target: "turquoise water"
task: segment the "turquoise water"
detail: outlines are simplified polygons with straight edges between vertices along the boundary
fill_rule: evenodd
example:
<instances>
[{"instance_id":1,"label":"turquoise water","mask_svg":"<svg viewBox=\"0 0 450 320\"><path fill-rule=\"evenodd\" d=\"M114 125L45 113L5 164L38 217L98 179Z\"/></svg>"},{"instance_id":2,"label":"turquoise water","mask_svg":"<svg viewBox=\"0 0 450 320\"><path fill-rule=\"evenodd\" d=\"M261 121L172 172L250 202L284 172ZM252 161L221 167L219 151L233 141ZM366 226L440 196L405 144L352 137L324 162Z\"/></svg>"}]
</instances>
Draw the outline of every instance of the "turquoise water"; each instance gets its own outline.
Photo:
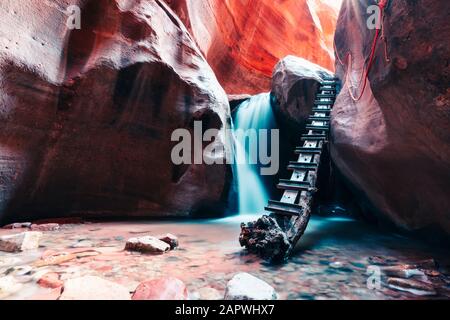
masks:
<instances>
[{"instance_id":1,"label":"turquoise water","mask_svg":"<svg viewBox=\"0 0 450 320\"><path fill-rule=\"evenodd\" d=\"M236 142L235 157L236 162L234 166L237 186L238 200L238 210L240 215L260 215L264 212L264 208L267 204L269 199L269 194L261 176L259 159L257 156L259 153L260 134L266 134L257 130L264 129L270 130L276 128L275 117L271 106L269 93L264 93L255 96L244 102L238 107L234 120L234 133ZM239 130L253 136L252 143L249 143L250 139L248 137L238 134Z\"/></svg>"}]
</instances>

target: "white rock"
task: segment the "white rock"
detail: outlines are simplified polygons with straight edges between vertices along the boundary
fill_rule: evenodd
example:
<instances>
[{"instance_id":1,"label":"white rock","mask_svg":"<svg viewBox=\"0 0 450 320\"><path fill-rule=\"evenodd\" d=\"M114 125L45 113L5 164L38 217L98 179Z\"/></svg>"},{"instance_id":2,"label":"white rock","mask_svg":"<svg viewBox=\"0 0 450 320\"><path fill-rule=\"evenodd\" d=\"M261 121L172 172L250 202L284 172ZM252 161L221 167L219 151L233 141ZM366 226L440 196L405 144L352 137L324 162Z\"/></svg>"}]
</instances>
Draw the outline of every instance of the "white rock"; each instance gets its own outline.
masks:
<instances>
[{"instance_id":1,"label":"white rock","mask_svg":"<svg viewBox=\"0 0 450 320\"><path fill-rule=\"evenodd\" d=\"M278 296L274 288L265 282L247 273L240 273L236 275L228 282L225 295L225 300L277 300Z\"/></svg>"},{"instance_id":2,"label":"white rock","mask_svg":"<svg viewBox=\"0 0 450 320\"><path fill-rule=\"evenodd\" d=\"M3 299L17 292L21 289L23 285L17 282L14 277L10 276L8 276L0 278L0 299Z\"/></svg>"},{"instance_id":3,"label":"white rock","mask_svg":"<svg viewBox=\"0 0 450 320\"><path fill-rule=\"evenodd\" d=\"M167 234L158 236L157 238L162 241L170 245L171 249L172 250L176 249L179 245L179 243L178 239L175 235L168 233Z\"/></svg>"},{"instance_id":4,"label":"white rock","mask_svg":"<svg viewBox=\"0 0 450 320\"><path fill-rule=\"evenodd\" d=\"M135 251L151 253L163 253L168 251L171 249L170 245L154 237L146 236L147 237L132 238L127 241L125 249L131 251Z\"/></svg>"},{"instance_id":5,"label":"white rock","mask_svg":"<svg viewBox=\"0 0 450 320\"><path fill-rule=\"evenodd\" d=\"M67 280L64 285L64 290L59 300L130 300L131 296L127 288L113 282L94 276L86 276Z\"/></svg>"},{"instance_id":6,"label":"white rock","mask_svg":"<svg viewBox=\"0 0 450 320\"><path fill-rule=\"evenodd\" d=\"M39 242L42 236L42 232L26 232L22 233L0 237L0 251L11 252L17 252L37 249L39 246Z\"/></svg>"}]
</instances>

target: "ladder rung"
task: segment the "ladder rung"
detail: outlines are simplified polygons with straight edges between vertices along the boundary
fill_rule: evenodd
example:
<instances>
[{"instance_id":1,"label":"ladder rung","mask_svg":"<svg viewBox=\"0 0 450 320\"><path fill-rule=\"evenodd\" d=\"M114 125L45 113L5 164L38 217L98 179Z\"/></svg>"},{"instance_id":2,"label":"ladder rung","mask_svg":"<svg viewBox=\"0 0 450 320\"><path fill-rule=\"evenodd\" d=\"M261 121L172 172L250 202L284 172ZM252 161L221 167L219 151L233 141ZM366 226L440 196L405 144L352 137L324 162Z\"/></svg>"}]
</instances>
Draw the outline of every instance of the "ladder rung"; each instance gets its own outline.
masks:
<instances>
[{"instance_id":1,"label":"ladder rung","mask_svg":"<svg viewBox=\"0 0 450 320\"><path fill-rule=\"evenodd\" d=\"M321 126L307 125L306 128L308 130L324 131L328 131L330 130L329 126Z\"/></svg>"},{"instance_id":2,"label":"ladder rung","mask_svg":"<svg viewBox=\"0 0 450 320\"><path fill-rule=\"evenodd\" d=\"M331 117L330 119L330 116L321 117L315 116L310 116L308 119L311 121L330 121Z\"/></svg>"},{"instance_id":3,"label":"ladder rung","mask_svg":"<svg viewBox=\"0 0 450 320\"><path fill-rule=\"evenodd\" d=\"M320 153L324 150L321 148L312 148L300 147L295 149L295 154L322 154Z\"/></svg>"},{"instance_id":4,"label":"ladder rung","mask_svg":"<svg viewBox=\"0 0 450 320\"><path fill-rule=\"evenodd\" d=\"M294 171L299 170L309 171L313 170L317 170L318 166L318 163L308 163L294 162L290 162L289 167L288 165L288 170Z\"/></svg>"},{"instance_id":5,"label":"ladder rung","mask_svg":"<svg viewBox=\"0 0 450 320\"><path fill-rule=\"evenodd\" d=\"M277 186L278 189L294 191L314 191L314 189L311 185L310 182L299 181L295 181L283 179L281 179L279 184Z\"/></svg>"},{"instance_id":6,"label":"ladder rung","mask_svg":"<svg viewBox=\"0 0 450 320\"><path fill-rule=\"evenodd\" d=\"M337 97L333 94L317 94L317 96L315 97L320 98L329 98L334 99Z\"/></svg>"},{"instance_id":7,"label":"ladder rung","mask_svg":"<svg viewBox=\"0 0 450 320\"><path fill-rule=\"evenodd\" d=\"M266 211L273 212L279 214L289 215L296 216L301 216L303 212L303 208L299 205L295 204L291 204L277 201L270 200L268 205L265 209Z\"/></svg>"},{"instance_id":8,"label":"ladder rung","mask_svg":"<svg viewBox=\"0 0 450 320\"><path fill-rule=\"evenodd\" d=\"M323 86L319 88L319 91L329 91L336 92L337 90L336 88L331 86L331 88L328 88L324 86Z\"/></svg>"},{"instance_id":9,"label":"ladder rung","mask_svg":"<svg viewBox=\"0 0 450 320\"><path fill-rule=\"evenodd\" d=\"M316 100L314 104L317 106L322 105L333 105L334 103L334 101L320 101Z\"/></svg>"},{"instance_id":10,"label":"ladder rung","mask_svg":"<svg viewBox=\"0 0 450 320\"><path fill-rule=\"evenodd\" d=\"M314 108L313 107L312 112L323 112L328 113L326 112L330 112L333 110L330 108L322 109L318 108Z\"/></svg>"}]
</instances>

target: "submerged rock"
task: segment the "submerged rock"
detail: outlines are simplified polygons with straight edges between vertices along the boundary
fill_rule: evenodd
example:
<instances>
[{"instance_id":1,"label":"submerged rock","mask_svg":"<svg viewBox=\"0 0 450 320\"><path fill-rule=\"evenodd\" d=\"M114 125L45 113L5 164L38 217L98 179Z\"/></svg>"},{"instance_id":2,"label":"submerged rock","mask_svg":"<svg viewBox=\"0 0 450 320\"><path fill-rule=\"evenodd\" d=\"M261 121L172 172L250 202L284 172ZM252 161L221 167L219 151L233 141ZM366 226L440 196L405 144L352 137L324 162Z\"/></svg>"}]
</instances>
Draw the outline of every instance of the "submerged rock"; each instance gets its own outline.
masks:
<instances>
[{"instance_id":1,"label":"submerged rock","mask_svg":"<svg viewBox=\"0 0 450 320\"><path fill-rule=\"evenodd\" d=\"M420 281L410 279L390 278L388 281L388 286L393 289L400 291L408 292L420 296L433 296L437 294L435 289L432 284L427 283Z\"/></svg>"},{"instance_id":2,"label":"submerged rock","mask_svg":"<svg viewBox=\"0 0 450 320\"><path fill-rule=\"evenodd\" d=\"M267 260L275 262L284 259L287 252L291 249L291 245L285 232L281 229L276 220L268 216L264 215L255 222L249 222L251 223L241 225L241 232L239 240L241 246L246 248L249 252L254 253Z\"/></svg>"},{"instance_id":3,"label":"submerged rock","mask_svg":"<svg viewBox=\"0 0 450 320\"><path fill-rule=\"evenodd\" d=\"M67 280L64 285L64 290L59 300L130 300L131 296L127 288L113 282L94 276L86 276Z\"/></svg>"},{"instance_id":4,"label":"submerged rock","mask_svg":"<svg viewBox=\"0 0 450 320\"><path fill-rule=\"evenodd\" d=\"M418 269L414 266L408 265L398 265L400 266L395 266L385 267L381 269L382 271L386 276L400 278L404 278L408 279L414 277L420 277L424 279L426 279L427 278L424 272Z\"/></svg>"},{"instance_id":5,"label":"submerged rock","mask_svg":"<svg viewBox=\"0 0 450 320\"><path fill-rule=\"evenodd\" d=\"M277 300L277 294L272 286L248 273L240 273L236 275L228 282L225 294L225 300Z\"/></svg>"},{"instance_id":6,"label":"submerged rock","mask_svg":"<svg viewBox=\"0 0 450 320\"><path fill-rule=\"evenodd\" d=\"M36 250L39 246L39 242L42 236L42 232L25 232L19 234L4 236L0 237L0 251L11 252L11 253L16 252L31 250Z\"/></svg>"},{"instance_id":7,"label":"submerged rock","mask_svg":"<svg viewBox=\"0 0 450 320\"><path fill-rule=\"evenodd\" d=\"M165 278L151 280L143 282L138 286L135 292L132 297L133 300L188 300L188 292L187 288L181 280L174 278L169 277Z\"/></svg>"},{"instance_id":8,"label":"submerged rock","mask_svg":"<svg viewBox=\"0 0 450 320\"><path fill-rule=\"evenodd\" d=\"M125 249L129 251L136 251L146 253L164 253L170 250L171 246L165 242L160 240L157 238L149 236L145 236L147 237L132 238L128 240L126 244Z\"/></svg>"},{"instance_id":9,"label":"submerged rock","mask_svg":"<svg viewBox=\"0 0 450 320\"><path fill-rule=\"evenodd\" d=\"M395 266L385 267L381 269L384 274L389 277L404 278L408 279L414 277L419 277L425 279L427 278L425 274L422 270L417 269L415 266L407 265L398 265L400 266Z\"/></svg>"}]
</instances>

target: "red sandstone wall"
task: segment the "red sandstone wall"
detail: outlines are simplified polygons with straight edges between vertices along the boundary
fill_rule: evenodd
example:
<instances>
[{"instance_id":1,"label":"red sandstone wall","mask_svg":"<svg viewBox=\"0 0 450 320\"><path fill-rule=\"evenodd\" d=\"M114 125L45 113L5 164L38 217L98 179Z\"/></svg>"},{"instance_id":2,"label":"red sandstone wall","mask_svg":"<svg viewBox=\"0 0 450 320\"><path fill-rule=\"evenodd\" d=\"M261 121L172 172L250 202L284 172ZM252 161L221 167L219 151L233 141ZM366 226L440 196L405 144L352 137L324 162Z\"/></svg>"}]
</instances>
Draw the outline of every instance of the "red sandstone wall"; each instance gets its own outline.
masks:
<instances>
[{"instance_id":1,"label":"red sandstone wall","mask_svg":"<svg viewBox=\"0 0 450 320\"><path fill-rule=\"evenodd\" d=\"M333 39L338 12L338 5L329 5L329 1L323 0L171 0L165 0L174 9L186 25L215 72L220 82L228 94L255 93L269 90L272 71L278 61L288 55L294 55L304 58L331 70L334 70Z\"/></svg>"}]
</instances>

